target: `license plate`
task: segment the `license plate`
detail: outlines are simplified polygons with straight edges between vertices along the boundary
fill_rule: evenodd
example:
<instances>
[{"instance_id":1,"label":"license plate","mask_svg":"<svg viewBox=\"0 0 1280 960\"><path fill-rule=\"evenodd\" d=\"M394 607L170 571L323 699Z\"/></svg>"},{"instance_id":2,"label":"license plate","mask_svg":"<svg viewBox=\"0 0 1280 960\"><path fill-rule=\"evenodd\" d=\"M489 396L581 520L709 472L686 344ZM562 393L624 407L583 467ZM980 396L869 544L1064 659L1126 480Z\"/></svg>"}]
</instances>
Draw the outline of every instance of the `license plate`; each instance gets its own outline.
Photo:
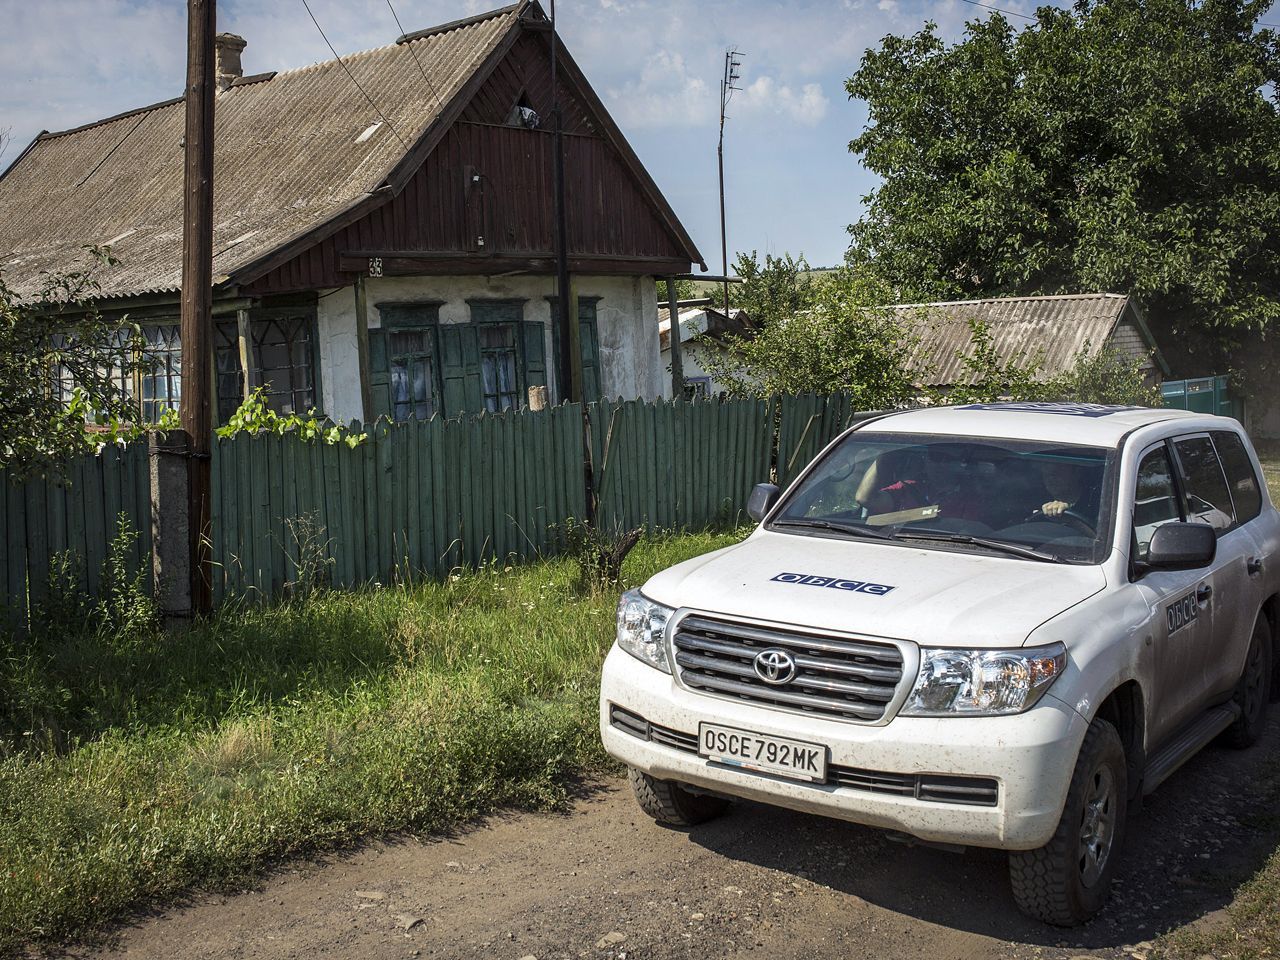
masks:
<instances>
[{"instance_id":1,"label":"license plate","mask_svg":"<svg viewBox=\"0 0 1280 960\"><path fill-rule=\"evenodd\" d=\"M804 781L823 782L827 779L827 751L826 746L702 722L699 728L699 755L715 762Z\"/></svg>"}]
</instances>

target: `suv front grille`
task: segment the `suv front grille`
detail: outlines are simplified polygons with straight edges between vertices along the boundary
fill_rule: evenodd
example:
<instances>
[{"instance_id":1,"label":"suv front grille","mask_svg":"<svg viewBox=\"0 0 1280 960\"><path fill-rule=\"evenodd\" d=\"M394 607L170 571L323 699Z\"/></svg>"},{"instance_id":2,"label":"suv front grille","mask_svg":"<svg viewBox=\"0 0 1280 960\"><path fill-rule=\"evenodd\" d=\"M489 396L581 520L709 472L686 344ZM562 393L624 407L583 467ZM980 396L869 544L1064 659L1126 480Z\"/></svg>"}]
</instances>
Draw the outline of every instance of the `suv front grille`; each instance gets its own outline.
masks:
<instances>
[{"instance_id":1,"label":"suv front grille","mask_svg":"<svg viewBox=\"0 0 1280 960\"><path fill-rule=\"evenodd\" d=\"M675 656L681 682L693 689L832 717L869 722L881 719L902 678L903 662L900 650L892 644L848 640L719 620L691 614L679 622L674 638ZM784 649L795 661L796 675L790 682L778 685L764 683L753 665L758 654L771 648Z\"/></svg>"}]
</instances>

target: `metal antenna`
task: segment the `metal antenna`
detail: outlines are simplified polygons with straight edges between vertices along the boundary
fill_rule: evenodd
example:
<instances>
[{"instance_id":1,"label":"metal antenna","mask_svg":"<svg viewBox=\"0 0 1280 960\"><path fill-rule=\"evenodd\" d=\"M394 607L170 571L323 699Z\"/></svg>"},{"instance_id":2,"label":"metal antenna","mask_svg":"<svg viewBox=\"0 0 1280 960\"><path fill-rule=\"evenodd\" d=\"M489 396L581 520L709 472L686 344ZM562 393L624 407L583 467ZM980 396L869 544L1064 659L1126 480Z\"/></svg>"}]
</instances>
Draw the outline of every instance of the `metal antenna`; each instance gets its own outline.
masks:
<instances>
[{"instance_id":1,"label":"metal antenna","mask_svg":"<svg viewBox=\"0 0 1280 960\"><path fill-rule=\"evenodd\" d=\"M732 97L733 92L741 89L739 83L742 53L735 48L731 48L726 52L721 87L718 156L721 238L722 254L722 280L725 316L729 315L728 273L724 173L724 131L726 115L726 108Z\"/></svg>"}]
</instances>

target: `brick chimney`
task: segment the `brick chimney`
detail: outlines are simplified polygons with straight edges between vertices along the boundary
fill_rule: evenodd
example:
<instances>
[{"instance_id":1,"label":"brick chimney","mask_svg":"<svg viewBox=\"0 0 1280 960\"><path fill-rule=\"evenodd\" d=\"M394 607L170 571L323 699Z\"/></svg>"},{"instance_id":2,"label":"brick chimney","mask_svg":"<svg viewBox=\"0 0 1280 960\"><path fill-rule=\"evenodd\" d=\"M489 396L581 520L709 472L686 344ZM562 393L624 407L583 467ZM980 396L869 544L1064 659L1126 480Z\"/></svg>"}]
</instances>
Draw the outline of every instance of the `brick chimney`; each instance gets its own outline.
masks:
<instances>
[{"instance_id":1,"label":"brick chimney","mask_svg":"<svg viewBox=\"0 0 1280 960\"><path fill-rule=\"evenodd\" d=\"M241 55L246 45L245 39L237 35L229 33L220 33L215 36L215 74L216 84L219 91L226 91L233 81L243 75Z\"/></svg>"}]
</instances>

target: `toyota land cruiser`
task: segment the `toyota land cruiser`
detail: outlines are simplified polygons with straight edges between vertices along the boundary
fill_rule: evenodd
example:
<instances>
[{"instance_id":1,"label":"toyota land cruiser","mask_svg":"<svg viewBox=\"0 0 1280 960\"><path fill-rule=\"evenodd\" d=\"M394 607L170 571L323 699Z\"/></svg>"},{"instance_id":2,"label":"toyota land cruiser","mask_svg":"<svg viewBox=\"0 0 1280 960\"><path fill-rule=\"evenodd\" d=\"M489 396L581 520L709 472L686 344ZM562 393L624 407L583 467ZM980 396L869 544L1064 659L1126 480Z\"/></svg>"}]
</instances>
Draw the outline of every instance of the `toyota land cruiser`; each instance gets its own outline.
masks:
<instances>
[{"instance_id":1,"label":"toyota land cruiser","mask_svg":"<svg viewBox=\"0 0 1280 960\"><path fill-rule=\"evenodd\" d=\"M616 640L603 669L600 722L606 750L626 764L640 807L662 823L689 826L721 814L736 796L901 832L926 841L1007 849L1014 897L1024 913L1056 925L1077 925L1101 908L1109 890L1129 811L1211 739L1248 747L1260 734L1277 671L1274 641L1280 609L1280 524L1247 436L1235 420L1175 411L1073 404L982 404L901 412L859 423L830 444L786 490L762 483L752 492L749 513L761 524L744 542L666 569L620 599Z\"/></svg>"}]
</instances>

